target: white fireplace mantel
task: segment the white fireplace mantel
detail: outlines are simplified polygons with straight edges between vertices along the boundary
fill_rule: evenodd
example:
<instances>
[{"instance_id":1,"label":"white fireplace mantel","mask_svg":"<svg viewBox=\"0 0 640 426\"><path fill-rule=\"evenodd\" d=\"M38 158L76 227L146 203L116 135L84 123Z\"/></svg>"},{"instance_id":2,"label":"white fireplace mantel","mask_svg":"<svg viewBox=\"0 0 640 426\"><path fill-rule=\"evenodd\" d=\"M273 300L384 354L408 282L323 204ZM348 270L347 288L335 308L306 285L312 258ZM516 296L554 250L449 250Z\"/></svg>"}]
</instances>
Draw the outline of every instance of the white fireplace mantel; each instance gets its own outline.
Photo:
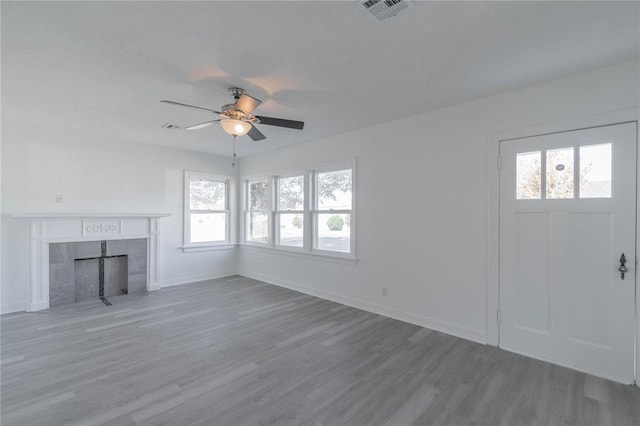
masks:
<instances>
[{"instance_id":1,"label":"white fireplace mantel","mask_svg":"<svg viewBox=\"0 0 640 426\"><path fill-rule=\"evenodd\" d=\"M30 278L28 311L35 311L49 308L49 243L57 243L104 240L130 239L147 238L147 291L159 290L158 269L159 218L171 216L163 213L152 214L17 214L12 216L17 219L30 220Z\"/></svg>"}]
</instances>

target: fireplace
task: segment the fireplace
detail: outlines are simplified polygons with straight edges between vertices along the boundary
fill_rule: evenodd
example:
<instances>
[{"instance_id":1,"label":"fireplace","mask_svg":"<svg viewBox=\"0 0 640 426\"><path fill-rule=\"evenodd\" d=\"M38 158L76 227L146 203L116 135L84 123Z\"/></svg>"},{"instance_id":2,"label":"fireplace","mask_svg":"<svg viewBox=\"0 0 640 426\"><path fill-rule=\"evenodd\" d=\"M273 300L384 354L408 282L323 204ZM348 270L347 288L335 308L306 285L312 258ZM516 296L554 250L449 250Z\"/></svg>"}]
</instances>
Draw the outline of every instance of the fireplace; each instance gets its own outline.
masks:
<instances>
[{"instance_id":1,"label":"fireplace","mask_svg":"<svg viewBox=\"0 0 640 426\"><path fill-rule=\"evenodd\" d=\"M53 307L78 302L89 299L100 299L106 305L110 305L109 297L131 293L146 292L147 272L147 239L126 239L124 240L110 240L58 243L49 243L49 306Z\"/></svg>"},{"instance_id":2,"label":"fireplace","mask_svg":"<svg viewBox=\"0 0 640 426\"><path fill-rule=\"evenodd\" d=\"M22 214L13 217L30 220L30 252L29 311L37 311L61 304L72 303L76 300L76 274L91 269L88 265L75 265L80 262L96 262L99 269L101 257L104 263L116 262L115 269L105 269L103 279L103 291L107 292L124 290L129 293L141 291L154 291L160 288L158 274L158 250L160 235L159 219L170 214L84 214L48 215ZM123 274L126 269L126 287L110 282L114 275ZM77 290L79 299L92 294L96 289L88 288L92 285L84 283L88 287ZM85 272L97 281L99 298L100 270L94 276L93 272ZM120 249L134 244L133 252L123 253ZM106 242L106 256L102 256L102 241ZM122 260L116 258L127 254L126 267ZM58 287L58 279L65 283L63 290ZM77 243L76 249L66 245L66 243ZM140 250L143 245L146 253L140 256ZM93 251L86 253L81 250L87 247ZM77 257L73 257L75 249Z\"/></svg>"}]
</instances>

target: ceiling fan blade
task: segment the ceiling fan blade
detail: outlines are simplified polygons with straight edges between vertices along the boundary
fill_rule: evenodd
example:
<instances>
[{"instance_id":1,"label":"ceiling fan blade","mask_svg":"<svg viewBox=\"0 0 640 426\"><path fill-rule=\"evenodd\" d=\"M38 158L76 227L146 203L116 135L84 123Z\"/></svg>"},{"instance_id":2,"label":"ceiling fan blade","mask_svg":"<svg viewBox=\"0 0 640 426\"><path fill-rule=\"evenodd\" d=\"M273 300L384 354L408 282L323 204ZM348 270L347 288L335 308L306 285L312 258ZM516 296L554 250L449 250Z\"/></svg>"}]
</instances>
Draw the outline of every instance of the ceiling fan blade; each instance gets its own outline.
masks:
<instances>
[{"instance_id":1,"label":"ceiling fan blade","mask_svg":"<svg viewBox=\"0 0 640 426\"><path fill-rule=\"evenodd\" d=\"M190 126L184 128L184 130L195 130L203 128L211 125L220 121L221 120L211 120L213 121L209 121L194 125Z\"/></svg>"},{"instance_id":2,"label":"ceiling fan blade","mask_svg":"<svg viewBox=\"0 0 640 426\"><path fill-rule=\"evenodd\" d=\"M266 139L266 137L257 129L255 125L252 125L252 126L251 130L246 134L254 141L256 141Z\"/></svg>"},{"instance_id":3,"label":"ceiling fan blade","mask_svg":"<svg viewBox=\"0 0 640 426\"><path fill-rule=\"evenodd\" d=\"M276 126L294 129L302 130L304 126L304 122L277 118L258 116L256 116L259 120L261 124Z\"/></svg>"},{"instance_id":4,"label":"ceiling fan blade","mask_svg":"<svg viewBox=\"0 0 640 426\"><path fill-rule=\"evenodd\" d=\"M208 111L213 112L217 114L221 113L220 112L207 108L191 105L177 102L168 100L161 100L160 102L172 104L182 106L199 109Z\"/></svg>"},{"instance_id":5,"label":"ceiling fan blade","mask_svg":"<svg viewBox=\"0 0 640 426\"><path fill-rule=\"evenodd\" d=\"M242 94L238 100L237 100L235 105L237 110L238 109L246 114L251 114L254 110L256 108L263 102L260 100L246 94Z\"/></svg>"}]
</instances>

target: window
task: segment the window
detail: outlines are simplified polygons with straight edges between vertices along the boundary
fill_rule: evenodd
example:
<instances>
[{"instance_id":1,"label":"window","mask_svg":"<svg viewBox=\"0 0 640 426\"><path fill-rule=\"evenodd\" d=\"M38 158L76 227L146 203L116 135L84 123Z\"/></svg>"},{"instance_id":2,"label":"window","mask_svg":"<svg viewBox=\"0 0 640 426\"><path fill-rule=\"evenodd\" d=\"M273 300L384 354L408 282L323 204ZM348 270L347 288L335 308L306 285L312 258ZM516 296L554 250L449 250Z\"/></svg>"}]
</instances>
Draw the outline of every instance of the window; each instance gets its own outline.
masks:
<instances>
[{"instance_id":1,"label":"window","mask_svg":"<svg viewBox=\"0 0 640 426\"><path fill-rule=\"evenodd\" d=\"M612 164L612 143L606 143L604 144L581 146L579 151L580 171L580 198L611 198Z\"/></svg>"},{"instance_id":2,"label":"window","mask_svg":"<svg viewBox=\"0 0 640 426\"><path fill-rule=\"evenodd\" d=\"M266 178L265 180L247 181L247 209L245 213L245 218L247 225L246 241L266 244L269 240L269 182Z\"/></svg>"},{"instance_id":3,"label":"window","mask_svg":"<svg viewBox=\"0 0 640 426\"><path fill-rule=\"evenodd\" d=\"M611 198L612 162L612 142L592 145L571 146L532 152L516 153L516 200L537 199Z\"/></svg>"},{"instance_id":4,"label":"window","mask_svg":"<svg viewBox=\"0 0 640 426\"><path fill-rule=\"evenodd\" d=\"M541 152L539 151L534 152L518 153L516 159L516 189L517 199L541 199Z\"/></svg>"},{"instance_id":5,"label":"window","mask_svg":"<svg viewBox=\"0 0 640 426\"><path fill-rule=\"evenodd\" d=\"M573 164L574 156L574 147L568 147L564 148L546 150L546 199L569 199L574 198L574 168Z\"/></svg>"},{"instance_id":6,"label":"window","mask_svg":"<svg viewBox=\"0 0 640 426\"><path fill-rule=\"evenodd\" d=\"M315 194L315 209L313 213L314 223L314 249L347 253L351 252L352 169L340 170L316 173Z\"/></svg>"},{"instance_id":7,"label":"window","mask_svg":"<svg viewBox=\"0 0 640 426\"><path fill-rule=\"evenodd\" d=\"M185 172L185 247L194 246L208 246L229 243L229 180L224 177L192 172Z\"/></svg>"},{"instance_id":8,"label":"window","mask_svg":"<svg viewBox=\"0 0 640 426\"><path fill-rule=\"evenodd\" d=\"M297 173L285 174L268 178L257 178L245 180L244 242L248 244L303 253L350 259L355 258L354 209L354 162L349 162L339 166L320 168Z\"/></svg>"},{"instance_id":9,"label":"window","mask_svg":"<svg viewBox=\"0 0 640 426\"><path fill-rule=\"evenodd\" d=\"M282 177L276 178L277 184L277 209L275 212L275 221L277 230L276 235L276 244L281 246L304 247L304 233L305 177L303 176Z\"/></svg>"}]
</instances>

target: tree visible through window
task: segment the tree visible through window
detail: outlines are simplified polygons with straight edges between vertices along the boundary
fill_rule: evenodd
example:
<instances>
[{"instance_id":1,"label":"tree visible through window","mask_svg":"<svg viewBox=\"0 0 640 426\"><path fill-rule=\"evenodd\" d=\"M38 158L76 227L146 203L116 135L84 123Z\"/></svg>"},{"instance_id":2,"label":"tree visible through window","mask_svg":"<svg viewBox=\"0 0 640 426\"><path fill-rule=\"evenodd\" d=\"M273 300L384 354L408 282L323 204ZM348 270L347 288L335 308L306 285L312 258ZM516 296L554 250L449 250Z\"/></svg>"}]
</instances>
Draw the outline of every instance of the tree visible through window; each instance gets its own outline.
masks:
<instances>
[{"instance_id":1,"label":"tree visible through window","mask_svg":"<svg viewBox=\"0 0 640 426\"><path fill-rule=\"evenodd\" d=\"M311 170L294 175L274 176L268 179L245 180L245 205L244 240L249 243L261 243L271 246L309 252L333 252L337 254L355 256L353 245L354 234L353 227L353 165L317 170Z\"/></svg>"},{"instance_id":2,"label":"tree visible through window","mask_svg":"<svg viewBox=\"0 0 640 426\"><path fill-rule=\"evenodd\" d=\"M599 145L581 146L579 152L579 168L578 178L580 198L607 198L611 196L611 143ZM570 199L575 197L576 182L574 159L574 147L545 150L545 199ZM516 157L516 199L542 199L542 151L518 153Z\"/></svg>"},{"instance_id":3,"label":"tree visible through window","mask_svg":"<svg viewBox=\"0 0 640 426\"><path fill-rule=\"evenodd\" d=\"M283 246L304 247L304 209L305 181L304 176L294 176L290 177L278 178L278 199L276 216L278 227L278 244Z\"/></svg>"},{"instance_id":4,"label":"tree visible through window","mask_svg":"<svg viewBox=\"0 0 640 426\"><path fill-rule=\"evenodd\" d=\"M247 234L247 241L263 243L268 243L269 233L269 185L267 180L261 180L259 181L250 181L247 183L248 189L248 210L246 216L246 220L248 225Z\"/></svg>"},{"instance_id":5,"label":"tree visible through window","mask_svg":"<svg viewBox=\"0 0 640 426\"><path fill-rule=\"evenodd\" d=\"M321 250L333 251L349 253L351 249L351 221L352 199L352 169L316 173L316 209L314 213L315 223L314 248Z\"/></svg>"},{"instance_id":6,"label":"tree visible through window","mask_svg":"<svg viewBox=\"0 0 640 426\"><path fill-rule=\"evenodd\" d=\"M187 207L186 211L188 228L186 232L187 244L198 243L213 243L228 242L228 220L229 216L227 190L227 180L218 180L199 174L187 172L185 176L188 181L187 189L188 193L186 197Z\"/></svg>"}]
</instances>

